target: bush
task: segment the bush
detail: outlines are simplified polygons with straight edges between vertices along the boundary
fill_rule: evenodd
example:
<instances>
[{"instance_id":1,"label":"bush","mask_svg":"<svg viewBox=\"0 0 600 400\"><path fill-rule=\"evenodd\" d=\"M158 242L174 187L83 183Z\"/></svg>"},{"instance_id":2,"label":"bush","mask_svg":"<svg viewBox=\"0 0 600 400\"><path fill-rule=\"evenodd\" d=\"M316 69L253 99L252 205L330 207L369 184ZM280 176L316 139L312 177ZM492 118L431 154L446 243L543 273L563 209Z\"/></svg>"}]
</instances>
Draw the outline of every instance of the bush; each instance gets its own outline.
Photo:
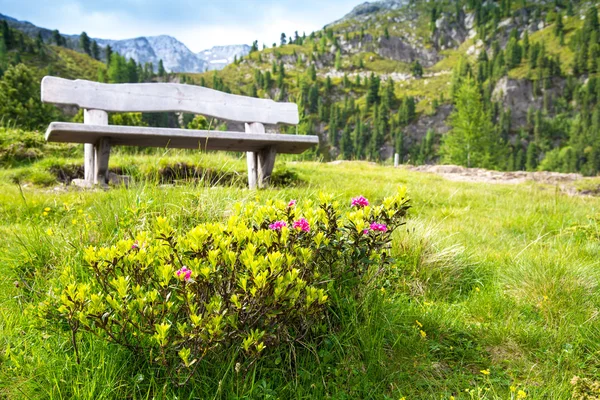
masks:
<instances>
[{"instance_id":1,"label":"bush","mask_svg":"<svg viewBox=\"0 0 600 400\"><path fill-rule=\"evenodd\" d=\"M394 197L385 199L382 206L372 206L362 197L353 200L353 208L342 213L337 203L322 195L320 207L313 207L309 201L301 208L295 201L271 203L264 206L253 204L237 207L225 223L202 224L187 232L177 233L164 218L158 218L152 232L142 232L130 239L124 239L108 248L88 248L85 252L86 271L82 274L72 266L67 266L46 299L39 305L38 312L44 319L68 325L78 360L77 336L80 331L87 331L132 350L151 363L158 363L179 383L187 382L203 359L229 348L235 348L243 365L251 365L258 357L282 344L307 340L335 328L335 310L340 307L334 299L361 298L390 262L389 250L392 231L401 225L409 207L403 191Z\"/></svg>"}]
</instances>

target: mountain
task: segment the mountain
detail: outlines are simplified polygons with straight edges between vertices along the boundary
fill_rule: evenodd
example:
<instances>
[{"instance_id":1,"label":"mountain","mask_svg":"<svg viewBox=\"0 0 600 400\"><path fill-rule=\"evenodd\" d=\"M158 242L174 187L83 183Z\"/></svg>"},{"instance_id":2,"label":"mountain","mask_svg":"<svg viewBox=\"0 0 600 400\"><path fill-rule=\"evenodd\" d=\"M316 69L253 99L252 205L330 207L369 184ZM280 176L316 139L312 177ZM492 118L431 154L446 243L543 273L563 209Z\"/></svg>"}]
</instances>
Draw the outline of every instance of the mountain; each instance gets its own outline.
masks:
<instances>
[{"instance_id":1,"label":"mountain","mask_svg":"<svg viewBox=\"0 0 600 400\"><path fill-rule=\"evenodd\" d=\"M165 69L169 72L201 72L207 70L221 69L233 61L235 56L239 57L249 53L250 45L215 46L211 49L202 51L196 54L172 36L160 35L161 36L140 37L131 39L117 40L93 38L101 48L110 45L113 50L127 58L131 58L140 64L152 63L155 69L162 58ZM0 14L0 20L6 20L10 27L17 29L34 38L40 35L45 42L51 42L53 38L53 30L39 27L27 21L20 21L14 18ZM80 51L79 35L71 35L61 34L65 41L65 47ZM103 51L100 57L104 57Z\"/></svg>"},{"instance_id":2,"label":"mountain","mask_svg":"<svg viewBox=\"0 0 600 400\"><path fill-rule=\"evenodd\" d=\"M329 25L335 25L339 23L353 19L357 19L366 16L381 12L396 10L409 4L409 0L381 0L379 1L371 2L367 2L357 5L354 9L339 20L334 22Z\"/></svg>"},{"instance_id":3,"label":"mountain","mask_svg":"<svg viewBox=\"0 0 600 400\"><path fill-rule=\"evenodd\" d=\"M95 39L101 47L105 47L109 44L112 49L127 58L131 58L140 64L151 63L156 68L161 59L165 68L169 72L203 72L207 67L207 63L196 55L183 44L173 37L166 35L159 35L161 36L141 37L132 39L118 40Z\"/></svg>"},{"instance_id":4,"label":"mountain","mask_svg":"<svg viewBox=\"0 0 600 400\"><path fill-rule=\"evenodd\" d=\"M197 56L208 63L208 70L219 70L232 63L236 57L239 58L249 54L251 47L246 44L242 45L215 46L209 49L197 53Z\"/></svg>"},{"instance_id":5,"label":"mountain","mask_svg":"<svg viewBox=\"0 0 600 400\"><path fill-rule=\"evenodd\" d=\"M565 2L551 1L423 0L384 0L363 3L336 21L307 36L295 37L289 44L252 52L240 62L228 65L216 74L191 76L188 82L245 95L299 103L302 121L297 129L280 128L285 131L319 135L321 139L318 155L324 159L357 159L386 160L398 152L402 161L416 164L446 162L506 170L549 170L594 175L600 171L600 27L597 2L573 1ZM452 158L462 150L457 144L450 153L447 138L460 133L451 117L460 111L456 95L468 93L478 112L462 112L464 119L482 115L474 132L481 142L477 160Z\"/></svg>"}]
</instances>

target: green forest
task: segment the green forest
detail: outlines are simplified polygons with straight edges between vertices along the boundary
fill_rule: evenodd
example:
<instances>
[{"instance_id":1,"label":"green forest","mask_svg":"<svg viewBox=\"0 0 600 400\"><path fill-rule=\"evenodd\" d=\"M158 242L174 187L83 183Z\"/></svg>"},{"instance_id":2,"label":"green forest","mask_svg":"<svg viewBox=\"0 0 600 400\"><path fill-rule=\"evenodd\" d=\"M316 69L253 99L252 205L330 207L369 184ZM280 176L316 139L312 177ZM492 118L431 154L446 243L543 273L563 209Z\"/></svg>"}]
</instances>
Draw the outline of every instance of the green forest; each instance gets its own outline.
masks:
<instances>
[{"instance_id":1,"label":"green forest","mask_svg":"<svg viewBox=\"0 0 600 400\"><path fill-rule=\"evenodd\" d=\"M405 9L376 13L365 20L348 19L332 24L317 32L289 35L282 33L279 43L268 46L254 42L249 55L237 59L223 70L203 73L167 73L163 65L139 64L112 51L110 46L101 47L84 32L71 50L58 30L47 43L40 37L29 37L2 21L0 43L0 120L3 126L42 130L51 120L82 119L39 102L39 83L42 76L53 75L115 83L138 82L175 82L205 86L226 92L298 103L302 120L298 127L280 127L283 133L318 134L322 144L310 157L323 160L344 159L383 161L398 153L403 162L414 164L446 163L509 171L538 171L578 172L587 175L596 175L600 167L600 122L598 73L600 52L600 37L597 7L588 3L555 1L547 3L503 0L499 2L458 1L412 2ZM415 57L410 62L382 56L383 43L406 37L405 26L392 22L410 12L417 35L415 45L436 52L436 63ZM111 116L121 123L187 127L193 116L147 115ZM507 80L522 88L531 104L517 104L521 116L516 116L512 105L502 101L502 82ZM454 47L446 48L444 30L464 26L470 17L471 37L455 40ZM411 131L411 127L439 114L446 127L441 133L434 126ZM359 52L347 45L357 43L363 47Z\"/></svg>"}]
</instances>

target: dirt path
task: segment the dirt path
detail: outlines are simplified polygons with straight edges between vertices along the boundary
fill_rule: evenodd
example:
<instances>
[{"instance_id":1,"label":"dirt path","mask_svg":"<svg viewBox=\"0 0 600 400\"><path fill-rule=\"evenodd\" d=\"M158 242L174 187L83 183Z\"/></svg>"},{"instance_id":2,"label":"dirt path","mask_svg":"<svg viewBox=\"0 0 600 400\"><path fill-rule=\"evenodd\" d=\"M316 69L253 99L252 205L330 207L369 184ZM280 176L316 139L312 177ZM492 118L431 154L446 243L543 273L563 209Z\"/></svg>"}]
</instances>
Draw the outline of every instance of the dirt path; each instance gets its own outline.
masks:
<instances>
[{"instance_id":1,"label":"dirt path","mask_svg":"<svg viewBox=\"0 0 600 400\"><path fill-rule=\"evenodd\" d=\"M533 181L548 184L561 184L572 183L579 180L585 179L582 175L573 173L568 174L553 172L535 172L517 171L507 172L488 170L476 168L469 168L453 165L424 165L422 166L406 166L407 169L423 172L434 173L452 181L473 182L493 183L516 184L528 181Z\"/></svg>"}]
</instances>

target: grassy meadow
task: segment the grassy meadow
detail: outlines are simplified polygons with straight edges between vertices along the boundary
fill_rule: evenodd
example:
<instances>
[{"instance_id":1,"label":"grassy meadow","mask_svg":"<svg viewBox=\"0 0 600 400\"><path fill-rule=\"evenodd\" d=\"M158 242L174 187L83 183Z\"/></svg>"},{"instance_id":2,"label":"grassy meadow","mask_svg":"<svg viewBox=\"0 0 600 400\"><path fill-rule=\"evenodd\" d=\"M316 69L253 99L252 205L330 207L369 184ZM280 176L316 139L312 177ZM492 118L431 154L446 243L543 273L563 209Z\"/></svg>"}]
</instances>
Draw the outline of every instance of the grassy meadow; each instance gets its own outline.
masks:
<instances>
[{"instance_id":1,"label":"grassy meadow","mask_svg":"<svg viewBox=\"0 0 600 400\"><path fill-rule=\"evenodd\" d=\"M116 152L110 166L134 174L135 182L128 188L87 191L51 184L50 166L82 164L79 154L60 159L60 152L40 161L15 163L0 171L0 313L0 399L282 399L286 398L377 399L565 399L593 384L600 372L599 267L600 235L598 228L600 198L564 195L554 186L529 183L516 185L450 182L438 176L363 162L320 163L292 161L280 156L275 168L285 177L282 184L268 190L250 191L244 188L245 159L234 155L167 152L134 155ZM328 333L318 346L299 344L262 359L244 374L240 374L225 353L221 362L202 365L196 378L182 389L161 382L158 368L145 364L128 351L86 335L79 345L83 360L78 366L67 332L59 326L39 327L29 310L51 289L47 283L68 264L82 264L85 247L108 245L151 226L157 216L166 217L177 230L184 231L200 223L224 219L235 203L276 199L316 200L319 192L331 193L343 204L359 194L376 203L394 192L398 186L407 186L412 205L407 224L395 232L392 247L396 260L386 280L342 319L341 331ZM161 168L181 162L212 172L210 180L161 182ZM575 375L585 379L577 386L570 384Z\"/></svg>"}]
</instances>

